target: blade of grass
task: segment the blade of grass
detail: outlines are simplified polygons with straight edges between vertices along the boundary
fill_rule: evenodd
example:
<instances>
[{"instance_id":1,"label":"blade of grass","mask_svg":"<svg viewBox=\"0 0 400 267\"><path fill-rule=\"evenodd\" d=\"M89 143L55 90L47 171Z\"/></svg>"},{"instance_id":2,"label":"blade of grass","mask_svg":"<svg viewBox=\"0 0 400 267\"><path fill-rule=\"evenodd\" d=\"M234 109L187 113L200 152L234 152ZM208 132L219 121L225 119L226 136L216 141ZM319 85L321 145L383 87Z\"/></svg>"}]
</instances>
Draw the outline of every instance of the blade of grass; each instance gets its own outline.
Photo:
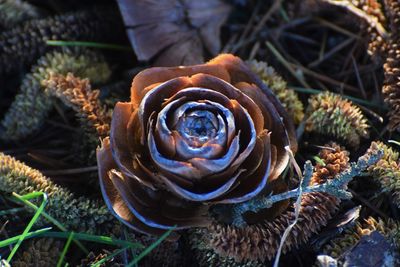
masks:
<instances>
[{"instance_id":1,"label":"blade of grass","mask_svg":"<svg viewBox=\"0 0 400 267\"><path fill-rule=\"evenodd\" d=\"M34 204L22 198L17 197L20 195L13 193L11 197L11 200L18 203L21 202L27 206L31 208L36 212L39 208ZM67 229L57 220L51 216L46 213L47 212L42 211L41 214L41 215L56 226L62 231L67 232ZM78 241L74 240L74 244L75 242L81 250L87 254L90 252Z\"/></svg>"},{"instance_id":2,"label":"blade of grass","mask_svg":"<svg viewBox=\"0 0 400 267\"><path fill-rule=\"evenodd\" d=\"M143 249L144 247L142 244L138 243L131 242L129 241L111 238L112 237L94 235L82 233L74 233L74 239L79 240L92 242L105 244L110 245L117 245L122 247L126 247L139 248ZM47 232L42 235L42 236L58 238L68 238L69 234L68 232Z\"/></svg>"},{"instance_id":3,"label":"blade of grass","mask_svg":"<svg viewBox=\"0 0 400 267\"><path fill-rule=\"evenodd\" d=\"M104 43L93 42L81 41L74 41L54 40L49 40L45 42L47 43L46 44L50 46L73 46L86 47L90 47L104 49L120 50L125 51L132 51L131 47L126 46Z\"/></svg>"},{"instance_id":4,"label":"blade of grass","mask_svg":"<svg viewBox=\"0 0 400 267\"><path fill-rule=\"evenodd\" d=\"M98 243L123 247L134 248L144 249L144 246L142 244L124 240L111 238L112 237L94 235L82 233L74 233L74 240L88 241ZM48 232L53 228L44 228L45 230L30 232L25 238L42 237L62 238L66 239L70 236L70 232ZM19 236L15 236L6 240L0 241L0 248L17 242Z\"/></svg>"},{"instance_id":5,"label":"blade of grass","mask_svg":"<svg viewBox=\"0 0 400 267\"><path fill-rule=\"evenodd\" d=\"M322 166L326 166L326 165L324 161L324 160L317 156L313 156L313 158L316 162Z\"/></svg>"},{"instance_id":6,"label":"blade of grass","mask_svg":"<svg viewBox=\"0 0 400 267\"><path fill-rule=\"evenodd\" d=\"M157 240L149 246L142 252L133 260L127 265L127 267L131 267L135 265L143 258L148 254L155 248L165 239L169 236L168 235L176 228L172 228L166 232Z\"/></svg>"},{"instance_id":7,"label":"blade of grass","mask_svg":"<svg viewBox=\"0 0 400 267\"><path fill-rule=\"evenodd\" d=\"M22 235L19 235L0 241L0 248L8 246L17 242L21 236ZM47 227L47 228L40 229L26 234L25 239L36 237L52 229L51 227Z\"/></svg>"},{"instance_id":8,"label":"blade of grass","mask_svg":"<svg viewBox=\"0 0 400 267\"><path fill-rule=\"evenodd\" d=\"M43 211L47 203L48 198L46 193L40 192L35 192L27 194L23 196L21 196L13 192L13 195L22 200L28 200L40 197L44 198L43 199L39 207L25 229L15 245L7 258L7 262L11 262L12 259L15 254L18 250L23 241L26 237L32 227L36 222Z\"/></svg>"},{"instance_id":9,"label":"blade of grass","mask_svg":"<svg viewBox=\"0 0 400 267\"><path fill-rule=\"evenodd\" d=\"M64 260L66 254L70 246L71 242L72 241L74 236L74 232L70 232L70 234L69 235L66 243L61 254L57 264L57 267L61 267L62 264Z\"/></svg>"}]
</instances>

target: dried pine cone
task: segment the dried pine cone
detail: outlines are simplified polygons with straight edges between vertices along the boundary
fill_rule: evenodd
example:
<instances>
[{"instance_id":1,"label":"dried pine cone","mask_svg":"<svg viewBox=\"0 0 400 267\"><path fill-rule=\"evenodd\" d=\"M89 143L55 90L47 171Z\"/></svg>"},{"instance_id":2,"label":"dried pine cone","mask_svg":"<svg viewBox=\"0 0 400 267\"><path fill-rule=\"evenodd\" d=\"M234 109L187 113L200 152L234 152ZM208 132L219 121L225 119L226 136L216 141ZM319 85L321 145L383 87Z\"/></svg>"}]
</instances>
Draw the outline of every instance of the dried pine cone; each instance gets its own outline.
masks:
<instances>
[{"instance_id":1,"label":"dried pine cone","mask_svg":"<svg viewBox=\"0 0 400 267\"><path fill-rule=\"evenodd\" d=\"M386 191L391 192L395 204L400 208L400 174L399 157L399 153L394 151L394 150L383 143L378 141L379 142L372 142L369 150L374 151L382 149L384 152L383 156L377 163L373 165L368 168L369 173L379 182L383 190Z\"/></svg>"},{"instance_id":2,"label":"dried pine cone","mask_svg":"<svg viewBox=\"0 0 400 267\"><path fill-rule=\"evenodd\" d=\"M271 221L249 225L243 228L239 228L218 223L215 223L206 229L197 230L191 241L198 259L204 263L211 262L216 264L212 266L251 266L272 259L276 254L282 234L289 225L294 219L294 211L292 207ZM309 193L303 195L299 220L290 233L284 245L283 250L284 253L306 242L310 237L321 229L337 210L340 200L330 195L322 193ZM333 142L332 144L326 146L334 149L323 149L318 156L325 162L326 167L317 164L315 170L311 183L323 182L329 179L333 179L334 176L348 168L348 152ZM237 265L230 265L237 261Z\"/></svg>"},{"instance_id":3,"label":"dried pine cone","mask_svg":"<svg viewBox=\"0 0 400 267\"><path fill-rule=\"evenodd\" d=\"M61 242L50 238L42 238L40 239L35 239L29 240L24 242L15 257L15 260L12 261L12 266L15 267L52 267L56 266L62 250L63 246Z\"/></svg>"},{"instance_id":4,"label":"dried pine cone","mask_svg":"<svg viewBox=\"0 0 400 267\"><path fill-rule=\"evenodd\" d=\"M0 33L0 74L16 71L22 66L26 66L31 64L39 57L45 54L49 47L46 43L47 40L65 40L70 41L77 40L88 41L109 42L117 39L123 36L123 26L120 25L120 16L117 11L111 7L105 8L95 8L88 10L69 13L62 15L47 18L28 21L21 25L4 32Z\"/></svg>"},{"instance_id":5,"label":"dried pine cone","mask_svg":"<svg viewBox=\"0 0 400 267\"><path fill-rule=\"evenodd\" d=\"M65 225L67 229L80 232L97 233L109 233L113 230L113 226L116 222L103 204L99 201L91 200L84 197L76 197L68 190L56 185L48 178L44 176L38 171L7 155L0 153L0 188L7 193L15 192L21 195L37 191L46 192L49 197L49 201L45 209L45 211ZM47 223L44 219L39 219L41 225Z\"/></svg>"},{"instance_id":6,"label":"dried pine cone","mask_svg":"<svg viewBox=\"0 0 400 267\"><path fill-rule=\"evenodd\" d=\"M52 107L53 99L46 94L41 84L42 80L48 79L51 72L65 75L69 72L73 72L77 76L90 79L92 83L99 83L104 82L111 76L111 71L104 59L101 55L92 51L76 49L78 50L67 50L63 52L50 52L39 59L36 65L32 67L31 73L26 75L23 80L19 91L1 123L3 129L0 133L0 138L7 140L17 140L26 137L36 131L43 123L48 113Z\"/></svg>"},{"instance_id":7,"label":"dried pine cone","mask_svg":"<svg viewBox=\"0 0 400 267\"><path fill-rule=\"evenodd\" d=\"M354 106L350 100L343 99L341 96L330 92L325 92L312 96L309 100L309 105L306 114L307 119L306 120L305 130L309 132L314 132L325 135L328 135L345 141L352 146L356 147L359 145L361 137L367 138L369 135L367 120L366 120L358 107Z\"/></svg>"},{"instance_id":8,"label":"dried pine cone","mask_svg":"<svg viewBox=\"0 0 400 267\"><path fill-rule=\"evenodd\" d=\"M271 88L274 93L292 118L295 124L299 124L302 120L304 116L304 110L303 103L299 99L297 94L293 89L288 89L286 81L282 77L277 74L273 68L267 65L267 63L260 61L253 60L248 63L250 67L261 79L267 86Z\"/></svg>"},{"instance_id":9,"label":"dried pine cone","mask_svg":"<svg viewBox=\"0 0 400 267\"><path fill-rule=\"evenodd\" d=\"M96 138L101 137L103 138L109 134L111 117L111 114L105 110L99 100L99 90L92 90L88 79L82 79L75 77L72 73L68 73L67 76L54 73L50 73L50 77L47 79L42 81L42 84L45 88L47 94L58 97L65 105L71 107L78 114L84 126L88 129L89 133L93 131L97 133Z\"/></svg>"},{"instance_id":10,"label":"dried pine cone","mask_svg":"<svg viewBox=\"0 0 400 267\"><path fill-rule=\"evenodd\" d=\"M107 205L115 216L133 229L145 233L159 235L167 229L173 228L177 230L208 225L210 221L208 210L215 204L224 205L243 202L253 198L266 188L273 190L275 182L283 180L280 175L289 163L289 153L285 147L290 147L294 153L297 149L293 124L282 106L270 90L239 58L229 54L222 54L207 63L199 65L164 68L152 68L142 71L134 78L131 89L131 102L118 102L113 112L110 137L103 140L102 148L98 150L98 160L100 183L103 195ZM177 238L178 234L174 231L168 238Z\"/></svg>"}]
</instances>

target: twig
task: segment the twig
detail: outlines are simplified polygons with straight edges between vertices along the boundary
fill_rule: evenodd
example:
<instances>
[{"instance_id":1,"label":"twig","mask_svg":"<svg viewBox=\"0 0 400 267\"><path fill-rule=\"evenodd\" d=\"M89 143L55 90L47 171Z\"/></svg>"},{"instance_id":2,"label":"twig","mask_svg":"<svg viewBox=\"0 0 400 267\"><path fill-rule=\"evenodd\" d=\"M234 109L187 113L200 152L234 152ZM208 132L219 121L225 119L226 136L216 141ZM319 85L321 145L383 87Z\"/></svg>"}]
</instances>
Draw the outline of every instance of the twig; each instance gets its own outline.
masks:
<instances>
[{"instance_id":1,"label":"twig","mask_svg":"<svg viewBox=\"0 0 400 267\"><path fill-rule=\"evenodd\" d=\"M347 185L353 177L358 176L371 165L376 163L383 155L383 150L379 150L374 154L366 154L358 159L357 163L351 163L350 168L337 175L334 179L329 180L325 183L316 185L308 186L313 173L313 167L310 161L306 161L304 168L304 178L298 188L280 194L267 196L261 196L246 202L238 204L232 208L235 220L233 222L234 226L242 227L245 225L245 221L242 215L247 211L258 212L259 210L271 207L274 203L291 198L298 198L300 194L317 192L326 193L342 199L349 199L353 196L347 189Z\"/></svg>"}]
</instances>

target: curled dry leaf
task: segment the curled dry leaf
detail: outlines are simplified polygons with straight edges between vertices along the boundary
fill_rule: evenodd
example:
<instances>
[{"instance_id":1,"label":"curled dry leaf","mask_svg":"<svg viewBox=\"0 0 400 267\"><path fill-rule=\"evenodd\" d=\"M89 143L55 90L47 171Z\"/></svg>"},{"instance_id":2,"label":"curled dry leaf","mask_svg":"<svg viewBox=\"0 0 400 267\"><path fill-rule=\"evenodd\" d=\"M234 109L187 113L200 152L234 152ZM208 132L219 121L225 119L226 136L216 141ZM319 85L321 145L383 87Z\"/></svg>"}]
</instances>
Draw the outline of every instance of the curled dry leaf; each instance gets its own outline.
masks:
<instances>
[{"instance_id":1,"label":"curled dry leaf","mask_svg":"<svg viewBox=\"0 0 400 267\"><path fill-rule=\"evenodd\" d=\"M131 89L131 102L116 103L112 119L110 137L103 140L102 146L97 155L102 193L107 205L114 215L127 225L141 232L157 235L176 226L176 229L204 226L211 222L207 211L212 204L229 204L243 202L253 198L266 188L273 189L272 182L276 181L288 164L289 156L285 146L291 147L292 151L297 150L293 124L281 105L268 87L237 57L224 53L205 64L185 67L151 68L140 73L134 78ZM170 238L177 237L174 233Z\"/></svg>"},{"instance_id":2,"label":"curled dry leaf","mask_svg":"<svg viewBox=\"0 0 400 267\"><path fill-rule=\"evenodd\" d=\"M147 61L157 56L155 65L160 66L169 66L198 64L203 62L203 52L204 48L214 56L220 51L220 28L229 15L230 7L221 0L205 0L201 1L193 0L168 0L164 1L146 0L117 0L127 29L127 33L133 48L139 60Z\"/></svg>"}]
</instances>

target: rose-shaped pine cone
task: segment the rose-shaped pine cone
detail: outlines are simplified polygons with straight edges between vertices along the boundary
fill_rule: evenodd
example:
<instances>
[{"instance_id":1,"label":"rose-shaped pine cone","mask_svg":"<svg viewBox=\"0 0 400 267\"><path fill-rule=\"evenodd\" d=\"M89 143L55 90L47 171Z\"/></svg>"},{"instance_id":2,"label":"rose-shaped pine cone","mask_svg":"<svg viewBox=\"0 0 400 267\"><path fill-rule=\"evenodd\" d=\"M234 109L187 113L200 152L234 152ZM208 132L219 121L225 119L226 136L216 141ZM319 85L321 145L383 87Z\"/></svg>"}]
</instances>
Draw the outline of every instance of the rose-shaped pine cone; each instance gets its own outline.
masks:
<instances>
[{"instance_id":1,"label":"rose-shaped pine cone","mask_svg":"<svg viewBox=\"0 0 400 267\"><path fill-rule=\"evenodd\" d=\"M134 78L131 89L131 102L117 104L113 112L110 137L103 140L102 147L97 154L101 187L104 199L113 214L130 227L144 233L159 234L170 228L182 229L208 225L210 221L207 212L210 205L218 203L239 203L250 199L257 195L279 176L288 164L289 156L285 146L289 146L294 152L297 148L293 124L274 95L240 59L232 55L223 54L205 64L185 67L159 68L151 68L140 73ZM171 239L178 235L172 234Z\"/></svg>"}]
</instances>

